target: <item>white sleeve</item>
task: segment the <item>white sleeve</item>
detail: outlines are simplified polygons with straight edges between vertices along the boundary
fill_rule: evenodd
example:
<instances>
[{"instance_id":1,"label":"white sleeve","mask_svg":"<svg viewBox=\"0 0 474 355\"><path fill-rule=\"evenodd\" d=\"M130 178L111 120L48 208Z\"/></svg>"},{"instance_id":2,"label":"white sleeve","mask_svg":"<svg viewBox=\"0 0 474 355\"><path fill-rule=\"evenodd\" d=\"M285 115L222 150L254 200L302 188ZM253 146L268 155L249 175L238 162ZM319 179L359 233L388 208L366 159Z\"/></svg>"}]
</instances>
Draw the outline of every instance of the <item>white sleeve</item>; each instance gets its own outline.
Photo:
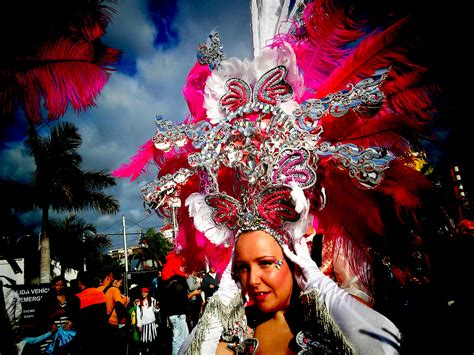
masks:
<instances>
[{"instance_id":1,"label":"white sleeve","mask_svg":"<svg viewBox=\"0 0 474 355\"><path fill-rule=\"evenodd\" d=\"M186 339L179 351L178 355L190 354L195 355L199 354L202 355L216 354L217 346L218 346L223 329L222 324L215 313L211 318L207 324L206 329L204 333L204 338L197 349L193 343L195 337L197 332L201 330L196 326Z\"/></svg>"},{"instance_id":2,"label":"white sleeve","mask_svg":"<svg viewBox=\"0 0 474 355\"><path fill-rule=\"evenodd\" d=\"M340 288L332 279L321 273L320 277L313 279L310 287L318 290L330 314L358 354L365 355L399 354L401 337L400 330L386 317L356 300L348 293Z\"/></svg>"}]
</instances>

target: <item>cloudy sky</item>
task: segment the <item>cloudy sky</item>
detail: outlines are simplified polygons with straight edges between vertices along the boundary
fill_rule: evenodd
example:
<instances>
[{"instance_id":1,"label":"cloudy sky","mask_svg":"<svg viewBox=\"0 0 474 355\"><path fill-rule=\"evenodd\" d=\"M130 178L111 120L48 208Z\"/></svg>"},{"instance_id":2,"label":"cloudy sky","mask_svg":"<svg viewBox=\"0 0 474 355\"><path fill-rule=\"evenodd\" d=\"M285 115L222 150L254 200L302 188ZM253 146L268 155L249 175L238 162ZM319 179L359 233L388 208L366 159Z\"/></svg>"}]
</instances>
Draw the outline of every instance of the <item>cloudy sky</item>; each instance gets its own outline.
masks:
<instances>
[{"instance_id":1,"label":"cloudy sky","mask_svg":"<svg viewBox=\"0 0 474 355\"><path fill-rule=\"evenodd\" d=\"M123 50L123 57L118 67L96 101L97 106L79 114L69 111L58 122L71 121L78 127L83 139L81 151L84 169L106 169L112 171L128 160L144 142L155 134L155 116L162 115L165 119L180 122L186 117L187 108L181 92L188 71L195 64L197 44L205 41L209 33L215 28L219 31L226 57L252 58L249 0L237 0L229 1L207 0L194 1L188 0L119 0L114 4L110 4L116 11L102 41L109 46ZM81 213L80 217L96 225L98 232L110 234L114 248L122 245L121 228L124 215L131 245L137 242L139 228L161 227L164 222L154 215L147 216L144 211L139 191L146 181L152 180L153 175L131 183L127 180L117 180L117 186L107 191L119 200L121 209L116 215L101 215L94 213ZM17 180L25 180L34 169L34 165L22 142L16 139L24 136L21 120L17 120L19 125L11 128L6 134L9 139L2 143L0 151L0 178L8 177ZM456 41L463 32L452 26L443 28L444 35L454 40L441 43L434 59L447 66L458 62ZM453 140L445 150L464 151L462 143L468 132L460 128L461 138ZM23 216L25 221L39 218L39 213L31 213ZM452 105L456 114L461 113L457 100L453 95ZM462 73L445 76L448 78L458 78ZM46 135L50 128L43 127Z\"/></svg>"},{"instance_id":2,"label":"cloudy sky","mask_svg":"<svg viewBox=\"0 0 474 355\"><path fill-rule=\"evenodd\" d=\"M124 51L123 59L96 101L97 106L79 114L69 110L58 122L71 121L78 127L83 139L81 152L84 169L103 169L114 170L133 156L138 148L155 134L155 117L160 114L166 119L181 122L186 117L187 108L181 92L187 73L196 61L196 50L198 43L205 41L209 33L216 27L220 34L226 57L238 56L242 58L251 56L251 32L248 0L221 1L213 0L188 1L158 0L117 0L117 4L110 4L116 11L101 42ZM164 224L156 215L145 215L139 189L147 180L140 178L131 184L128 180L117 180L117 186L106 191L120 201L120 212L115 215L101 215L94 213L80 213L83 219L96 225L98 232L118 235L111 235L113 247L122 245L122 216L125 216L129 244L135 244L139 228L160 227ZM11 138L0 152L0 177L24 180L34 168L33 162L25 150L22 142ZM22 217L26 220L40 217L37 212ZM20 132L23 127L14 127L10 129Z\"/></svg>"}]
</instances>

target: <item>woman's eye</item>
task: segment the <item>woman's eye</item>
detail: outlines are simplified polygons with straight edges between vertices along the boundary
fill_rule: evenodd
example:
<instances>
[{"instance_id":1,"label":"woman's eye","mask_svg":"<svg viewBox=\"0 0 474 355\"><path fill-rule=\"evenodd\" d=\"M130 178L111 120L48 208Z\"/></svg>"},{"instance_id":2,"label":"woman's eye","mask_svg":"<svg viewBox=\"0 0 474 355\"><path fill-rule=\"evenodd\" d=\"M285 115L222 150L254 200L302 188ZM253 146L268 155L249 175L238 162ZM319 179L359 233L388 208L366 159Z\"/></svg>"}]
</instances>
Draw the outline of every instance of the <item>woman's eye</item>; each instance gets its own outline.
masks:
<instances>
[{"instance_id":1,"label":"woman's eye","mask_svg":"<svg viewBox=\"0 0 474 355\"><path fill-rule=\"evenodd\" d=\"M273 260L264 260L260 262L260 265L263 266L271 266L275 263L274 262Z\"/></svg>"},{"instance_id":2,"label":"woman's eye","mask_svg":"<svg viewBox=\"0 0 474 355\"><path fill-rule=\"evenodd\" d=\"M238 265L236 268L237 273L242 273L248 271L248 266L246 265Z\"/></svg>"}]
</instances>

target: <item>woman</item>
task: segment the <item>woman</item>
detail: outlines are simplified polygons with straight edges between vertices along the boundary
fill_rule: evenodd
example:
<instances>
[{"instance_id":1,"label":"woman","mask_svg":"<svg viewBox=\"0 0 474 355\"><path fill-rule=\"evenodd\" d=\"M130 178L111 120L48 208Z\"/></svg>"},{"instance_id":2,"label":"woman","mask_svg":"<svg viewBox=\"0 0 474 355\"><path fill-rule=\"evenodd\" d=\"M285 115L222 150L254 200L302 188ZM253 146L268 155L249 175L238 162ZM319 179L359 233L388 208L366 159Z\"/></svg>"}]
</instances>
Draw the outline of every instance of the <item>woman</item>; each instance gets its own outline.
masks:
<instances>
[{"instance_id":1,"label":"woman","mask_svg":"<svg viewBox=\"0 0 474 355\"><path fill-rule=\"evenodd\" d=\"M140 342L142 346L142 353L148 353L152 352L157 335L157 331L156 318L155 314L159 311L159 307L156 299L150 296L150 292L148 288L144 287L141 290L141 297L139 302L136 308L136 318L138 330L140 333Z\"/></svg>"},{"instance_id":2,"label":"woman","mask_svg":"<svg viewBox=\"0 0 474 355\"><path fill-rule=\"evenodd\" d=\"M60 328L67 330L72 330L77 329L78 324L80 303L79 298L70 292L67 286L65 278L61 276L56 276L52 281L52 288L41 300L38 305L36 317L38 322L38 327L41 328L41 334L48 332L54 333ZM76 345L72 342L66 346L59 348L59 345L55 344L54 349L54 353L68 353ZM47 347L52 343L53 337L40 345L42 353L46 352Z\"/></svg>"},{"instance_id":3,"label":"woman","mask_svg":"<svg viewBox=\"0 0 474 355\"><path fill-rule=\"evenodd\" d=\"M234 274L252 305L246 308L247 324L250 328L249 335L258 341L246 341L244 346L232 343L235 339L225 342L222 336L216 354L232 353L232 349L237 345L245 353L252 353L251 348L258 354L296 353L302 350L318 350L324 353L345 354L359 353L364 354L382 354L397 353L400 339L398 329L387 319L354 299L318 270L316 265L311 259L304 240L297 247L300 257L292 253L286 245L282 248L274 237L263 231L243 232L238 238L235 249ZM311 294L319 287L327 293L321 292L320 296L327 304L319 304L315 296L316 305L311 305ZM298 287L293 276L295 267L291 260L295 261L303 274L299 278ZM300 296L300 288L305 292ZM326 311L326 305L331 314ZM306 259L300 256L305 255Z\"/></svg>"}]
</instances>

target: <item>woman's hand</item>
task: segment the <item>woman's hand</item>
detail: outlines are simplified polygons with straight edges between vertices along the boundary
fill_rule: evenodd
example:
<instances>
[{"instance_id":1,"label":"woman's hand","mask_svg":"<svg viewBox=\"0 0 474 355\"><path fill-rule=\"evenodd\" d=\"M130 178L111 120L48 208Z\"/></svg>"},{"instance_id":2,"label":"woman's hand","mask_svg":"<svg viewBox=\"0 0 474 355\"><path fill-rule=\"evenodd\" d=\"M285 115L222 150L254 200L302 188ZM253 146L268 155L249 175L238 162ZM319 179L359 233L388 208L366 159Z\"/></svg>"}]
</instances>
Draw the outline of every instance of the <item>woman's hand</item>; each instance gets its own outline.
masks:
<instances>
[{"instance_id":1,"label":"woman's hand","mask_svg":"<svg viewBox=\"0 0 474 355\"><path fill-rule=\"evenodd\" d=\"M326 277L324 275L311 257L305 238L302 238L298 241L294 241L293 245L295 252L293 253L289 248L287 244L283 245L283 250L285 254L298 268L295 273L295 277L299 287L305 292L314 288L317 280Z\"/></svg>"},{"instance_id":2,"label":"woman's hand","mask_svg":"<svg viewBox=\"0 0 474 355\"><path fill-rule=\"evenodd\" d=\"M63 325L63 329L68 330L72 329L72 322L68 321Z\"/></svg>"}]
</instances>

